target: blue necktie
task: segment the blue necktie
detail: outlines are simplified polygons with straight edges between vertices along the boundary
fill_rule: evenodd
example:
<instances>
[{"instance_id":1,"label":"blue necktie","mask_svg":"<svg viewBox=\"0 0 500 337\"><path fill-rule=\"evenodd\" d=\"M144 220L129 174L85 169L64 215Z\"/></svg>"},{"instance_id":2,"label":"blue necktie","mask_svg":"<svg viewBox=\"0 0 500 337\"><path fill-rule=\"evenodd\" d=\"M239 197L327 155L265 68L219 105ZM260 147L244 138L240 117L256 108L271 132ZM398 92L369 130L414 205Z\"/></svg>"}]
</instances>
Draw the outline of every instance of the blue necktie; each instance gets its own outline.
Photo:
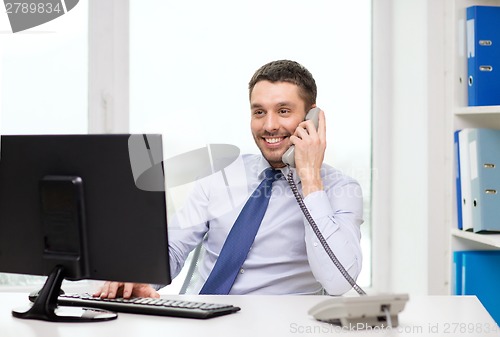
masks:
<instances>
[{"instance_id":1,"label":"blue necktie","mask_svg":"<svg viewBox=\"0 0 500 337\"><path fill-rule=\"evenodd\" d=\"M225 241L220 254L209 276L199 294L228 294L239 272L241 267L247 256L250 248L253 243L261 222L268 206L272 188L272 184L281 173L279 171L268 168L265 172L265 178L249 198L235 222Z\"/></svg>"}]
</instances>

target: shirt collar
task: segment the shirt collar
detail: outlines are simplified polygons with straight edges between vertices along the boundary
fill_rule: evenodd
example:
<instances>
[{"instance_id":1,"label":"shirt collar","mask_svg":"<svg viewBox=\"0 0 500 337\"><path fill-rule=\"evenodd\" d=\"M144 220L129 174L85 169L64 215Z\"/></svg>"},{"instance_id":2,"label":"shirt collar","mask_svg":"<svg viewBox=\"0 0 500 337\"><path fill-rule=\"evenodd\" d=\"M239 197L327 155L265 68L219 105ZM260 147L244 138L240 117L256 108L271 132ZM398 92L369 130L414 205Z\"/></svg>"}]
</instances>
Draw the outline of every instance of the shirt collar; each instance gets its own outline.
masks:
<instances>
[{"instance_id":1,"label":"shirt collar","mask_svg":"<svg viewBox=\"0 0 500 337\"><path fill-rule=\"evenodd\" d=\"M262 156L260 156L260 159L257 166L257 175L259 180L263 180L265 176L264 172L268 167L269 169L270 165L268 161ZM283 179L287 180L288 175L290 170L292 170L293 174L293 178L296 185L300 183L300 178L297 173L295 168L292 168L288 166L284 166L286 167L276 169L281 171L283 175L281 179Z\"/></svg>"}]
</instances>

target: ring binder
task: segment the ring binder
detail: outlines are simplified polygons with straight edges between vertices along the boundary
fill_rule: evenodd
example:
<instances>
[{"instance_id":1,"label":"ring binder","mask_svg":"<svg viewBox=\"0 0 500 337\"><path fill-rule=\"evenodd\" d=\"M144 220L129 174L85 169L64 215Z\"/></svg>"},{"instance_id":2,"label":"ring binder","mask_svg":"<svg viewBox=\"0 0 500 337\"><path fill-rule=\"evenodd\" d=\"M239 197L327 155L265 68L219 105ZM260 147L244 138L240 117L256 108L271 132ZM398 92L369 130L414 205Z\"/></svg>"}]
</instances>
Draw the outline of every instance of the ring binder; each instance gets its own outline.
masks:
<instances>
[{"instance_id":1,"label":"ring binder","mask_svg":"<svg viewBox=\"0 0 500 337\"><path fill-rule=\"evenodd\" d=\"M497 23L500 22L500 7L496 6L472 6L467 8L467 26L466 24L467 38L468 94L468 106L500 105L500 77L500 30Z\"/></svg>"}]
</instances>

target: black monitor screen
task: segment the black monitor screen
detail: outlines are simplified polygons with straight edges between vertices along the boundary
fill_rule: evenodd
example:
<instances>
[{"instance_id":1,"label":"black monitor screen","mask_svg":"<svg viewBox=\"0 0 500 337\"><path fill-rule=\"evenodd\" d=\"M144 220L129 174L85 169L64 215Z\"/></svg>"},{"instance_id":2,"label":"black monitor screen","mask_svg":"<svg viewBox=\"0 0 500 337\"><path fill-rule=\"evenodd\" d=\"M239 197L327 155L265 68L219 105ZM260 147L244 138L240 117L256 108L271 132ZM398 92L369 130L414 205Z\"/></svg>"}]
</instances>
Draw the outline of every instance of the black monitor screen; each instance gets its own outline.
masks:
<instances>
[{"instance_id":1,"label":"black monitor screen","mask_svg":"<svg viewBox=\"0 0 500 337\"><path fill-rule=\"evenodd\" d=\"M161 135L24 135L20 136L2 136L0 154L0 272L40 275L51 275L56 268L63 278L71 280L90 279L165 284L170 284L166 212Z\"/></svg>"}]
</instances>

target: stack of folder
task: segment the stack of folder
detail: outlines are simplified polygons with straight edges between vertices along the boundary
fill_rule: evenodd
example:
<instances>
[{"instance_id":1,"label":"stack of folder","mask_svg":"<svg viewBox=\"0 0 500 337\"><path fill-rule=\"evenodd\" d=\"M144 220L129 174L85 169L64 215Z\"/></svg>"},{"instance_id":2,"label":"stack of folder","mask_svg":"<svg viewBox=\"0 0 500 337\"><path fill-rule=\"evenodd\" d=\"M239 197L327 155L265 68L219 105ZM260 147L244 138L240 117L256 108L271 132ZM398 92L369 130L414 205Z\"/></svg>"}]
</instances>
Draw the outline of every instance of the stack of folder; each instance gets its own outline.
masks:
<instances>
[{"instance_id":1,"label":"stack of folder","mask_svg":"<svg viewBox=\"0 0 500 337\"><path fill-rule=\"evenodd\" d=\"M498 325L500 322L500 269L500 251L490 250L492 251L458 251L454 252L454 295L474 295L478 298Z\"/></svg>"},{"instance_id":2,"label":"stack of folder","mask_svg":"<svg viewBox=\"0 0 500 337\"><path fill-rule=\"evenodd\" d=\"M455 144L456 196L458 228L464 230L479 233L500 233L500 129L466 128L455 132L454 137Z\"/></svg>"},{"instance_id":3,"label":"stack of folder","mask_svg":"<svg viewBox=\"0 0 500 337\"><path fill-rule=\"evenodd\" d=\"M473 6L466 9L467 23L466 28L467 40L468 90L468 106L500 105L500 30L499 26L500 18L500 7L494 6Z\"/></svg>"}]
</instances>

